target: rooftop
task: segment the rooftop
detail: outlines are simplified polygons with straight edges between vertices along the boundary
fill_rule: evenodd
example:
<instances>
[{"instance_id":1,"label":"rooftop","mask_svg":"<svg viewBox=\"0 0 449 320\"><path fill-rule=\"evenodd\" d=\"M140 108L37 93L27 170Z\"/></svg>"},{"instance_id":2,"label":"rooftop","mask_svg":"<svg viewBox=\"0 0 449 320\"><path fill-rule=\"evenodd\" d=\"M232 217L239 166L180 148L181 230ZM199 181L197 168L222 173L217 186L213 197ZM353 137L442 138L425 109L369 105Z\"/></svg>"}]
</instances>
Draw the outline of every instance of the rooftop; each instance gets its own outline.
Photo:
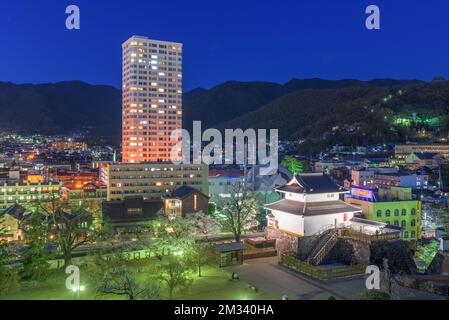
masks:
<instances>
[{"instance_id":1,"label":"rooftop","mask_svg":"<svg viewBox=\"0 0 449 320\"><path fill-rule=\"evenodd\" d=\"M285 192L315 194L322 193L345 192L342 188L338 186L331 180L329 176L322 173L310 173L306 174L296 174L293 178L287 185L280 187L276 188L277 191Z\"/></svg>"},{"instance_id":2,"label":"rooftop","mask_svg":"<svg viewBox=\"0 0 449 320\"><path fill-rule=\"evenodd\" d=\"M312 202L305 204L307 203L291 200L283 199L271 204L265 205L265 208L271 210L284 212L296 215L310 216L317 215L334 214L338 213L351 212L358 212L362 210L358 207L351 205L339 200L335 201Z\"/></svg>"},{"instance_id":3,"label":"rooftop","mask_svg":"<svg viewBox=\"0 0 449 320\"><path fill-rule=\"evenodd\" d=\"M234 242L230 243L215 244L215 249L219 252L224 252L239 251L244 249L245 247L244 243L242 242Z\"/></svg>"},{"instance_id":4,"label":"rooftop","mask_svg":"<svg viewBox=\"0 0 449 320\"><path fill-rule=\"evenodd\" d=\"M162 198L169 199L182 199L194 192L200 193L204 196L207 197L209 196L205 195L200 191L190 186L185 186L187 185L179 187L170 194L162 196L164 197Z\"/></svg>"},{"instance_id":5,"label":"rooftop","mask_svg":"<svg viewBox=\"0 0 449 320\"><path fill-rule=\"evenodd\" d=\"M414 153L419 159L424 160L431 160L440 155L439 154L439 153L421 152L417 152L419 153Z\"/></svg>"}]
</instances>

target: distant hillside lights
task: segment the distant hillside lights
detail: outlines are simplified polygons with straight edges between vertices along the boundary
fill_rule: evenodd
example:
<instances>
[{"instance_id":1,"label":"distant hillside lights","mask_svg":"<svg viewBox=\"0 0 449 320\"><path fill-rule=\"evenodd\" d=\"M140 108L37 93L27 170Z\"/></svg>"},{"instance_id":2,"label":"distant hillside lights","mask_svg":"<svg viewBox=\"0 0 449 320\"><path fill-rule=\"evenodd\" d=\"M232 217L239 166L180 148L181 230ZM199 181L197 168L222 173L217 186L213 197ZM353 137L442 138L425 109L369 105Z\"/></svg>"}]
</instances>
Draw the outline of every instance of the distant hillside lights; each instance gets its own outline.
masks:
<instances>
[{"instance_id":1,"label":"distant hillside lights","mask_svg":"<svg viewBox=\"0 0 449 320\"><path fill-rule=\"evenodd\" d=\"M184 129L180 129L172 131L170 140L178 143L171 149L171 161L175 164L199 164L203 163L208 164L232 164L243 165L247 164L254 165L258 164L266 167L261 171L261 175L266 175L278 168L278 129L270 129L270 135L268 140L266 129L248 129L244 131L241 129L225 129L225 139L223 140L222 133L218 130L213 128L205 130L202 134L201 121L193 121L193 140L188 131ZM203 143L207 143L202 150ZM224 153L223 150L223 143L224 141Z\"/></svg>"}]
</instances>

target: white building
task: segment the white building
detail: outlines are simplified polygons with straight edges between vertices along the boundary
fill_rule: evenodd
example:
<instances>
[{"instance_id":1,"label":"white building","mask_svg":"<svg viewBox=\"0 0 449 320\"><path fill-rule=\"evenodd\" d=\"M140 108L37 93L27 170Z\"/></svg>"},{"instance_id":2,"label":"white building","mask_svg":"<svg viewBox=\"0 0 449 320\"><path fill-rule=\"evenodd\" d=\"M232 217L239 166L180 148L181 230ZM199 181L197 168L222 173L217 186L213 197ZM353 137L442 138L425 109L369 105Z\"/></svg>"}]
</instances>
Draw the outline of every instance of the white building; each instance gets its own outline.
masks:
<instances>
[{"instance_id":1,"label":"white building","mask_svg":"<svg viewBox=\"0 0 449 320\"><path fill-rule=\"evenodd\" d=\"M311 174L303 174L295 175L291 181L284 186L275 189L282 194L284 199L264 206L272 212L268 217L269 227L283 231L291 235L300 236L310 236L328 228L348 226L355 213L362 211L357 207L346 203L340 199L340 195L347 192L336 186L328 176L321 173L315 173Z\"/></svg>"},{"instance_id":2,"label":"white building","mask_svg":"<svg viewBox=\"0 0 449 320\"><path fill-rule=\"evenodd\" d=\"M182 127L182 44L178 43L154 40L139 36L133 36L122 44L123 53L122 78L123 85L122 110L122 148L123 162L132 163L170 161L170 153L175 143L170 140L171 132Z\"/></svg>"}]
</instances>

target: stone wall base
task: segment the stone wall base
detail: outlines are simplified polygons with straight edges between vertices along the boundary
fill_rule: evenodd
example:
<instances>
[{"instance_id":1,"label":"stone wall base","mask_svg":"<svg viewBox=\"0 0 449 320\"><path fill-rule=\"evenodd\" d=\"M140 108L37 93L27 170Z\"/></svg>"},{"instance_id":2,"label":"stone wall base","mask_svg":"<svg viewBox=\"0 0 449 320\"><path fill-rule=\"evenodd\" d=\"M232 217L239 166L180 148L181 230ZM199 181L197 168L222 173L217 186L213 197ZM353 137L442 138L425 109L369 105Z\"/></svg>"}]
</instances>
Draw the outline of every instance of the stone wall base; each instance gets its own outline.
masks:
<instances>
[{"instance_id":1,"label":"stone wall base","mask_svg":"<svg viewBox=\"0 0 449 320\"><path fill-rule=\"evenodd\" d=\"M275 247L278 253L278 254L283 253L292 253L297 254L298 242L298 236L293 235L284 231L270 227L266 227L265 231L265 235L266 239L271 240L276 240Z\"/></svg>"}]
</instances>

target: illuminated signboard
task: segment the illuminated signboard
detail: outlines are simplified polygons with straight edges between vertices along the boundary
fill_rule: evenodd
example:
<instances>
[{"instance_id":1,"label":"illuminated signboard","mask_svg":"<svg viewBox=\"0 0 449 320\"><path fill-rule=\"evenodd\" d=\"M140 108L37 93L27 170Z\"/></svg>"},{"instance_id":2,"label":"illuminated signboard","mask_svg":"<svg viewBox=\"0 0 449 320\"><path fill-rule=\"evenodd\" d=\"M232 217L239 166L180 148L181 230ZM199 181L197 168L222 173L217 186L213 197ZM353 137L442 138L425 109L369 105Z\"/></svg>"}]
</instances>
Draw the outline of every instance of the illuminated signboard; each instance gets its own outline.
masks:
<instances>
[{"instance_id":1,"label":"illuminated signboard","mask_svg":"<svg viewBox=\"0 0 449 320\"><path fill-rule=\"evenodd\" d=\"M373 190L371 190L359 188L352 187L351 190L351 195L355 198L356 198L368 201L375 201L375 196Z\"/></svg>"}]
</instances>

